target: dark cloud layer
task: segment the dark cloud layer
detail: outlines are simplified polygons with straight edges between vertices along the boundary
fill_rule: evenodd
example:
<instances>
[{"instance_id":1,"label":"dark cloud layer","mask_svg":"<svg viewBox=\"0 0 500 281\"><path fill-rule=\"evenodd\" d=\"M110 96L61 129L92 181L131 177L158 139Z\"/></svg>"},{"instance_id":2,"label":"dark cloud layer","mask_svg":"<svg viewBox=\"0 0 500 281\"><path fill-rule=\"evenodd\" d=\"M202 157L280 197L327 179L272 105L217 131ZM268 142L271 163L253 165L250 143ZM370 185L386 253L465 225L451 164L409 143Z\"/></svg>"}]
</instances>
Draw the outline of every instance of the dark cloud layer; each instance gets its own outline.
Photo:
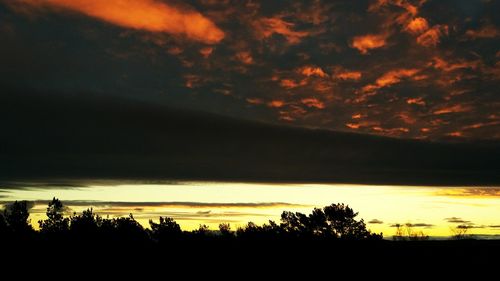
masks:
<instances>
[{"instance_id":1,"label":"dark cloud layer","mask_svg":"<svg viewBox=\"0 0 500 281\"><path fill-rule=\"evenodd\" d=\"M499 170L500 147L494 142L445 143L387 138L357 134L278 126L223 117L211 114L173 109L162 105L87 94L65 94L11 91L0 99L0 126L4 137L0 139L0 178L7 186L10 181L19 186L19 182L54 182L60 185L86 185L84 181L123 180L152 181L171 180L280 181L336 182L435 185L500 184Z\"/></svg>"}]
</instances>

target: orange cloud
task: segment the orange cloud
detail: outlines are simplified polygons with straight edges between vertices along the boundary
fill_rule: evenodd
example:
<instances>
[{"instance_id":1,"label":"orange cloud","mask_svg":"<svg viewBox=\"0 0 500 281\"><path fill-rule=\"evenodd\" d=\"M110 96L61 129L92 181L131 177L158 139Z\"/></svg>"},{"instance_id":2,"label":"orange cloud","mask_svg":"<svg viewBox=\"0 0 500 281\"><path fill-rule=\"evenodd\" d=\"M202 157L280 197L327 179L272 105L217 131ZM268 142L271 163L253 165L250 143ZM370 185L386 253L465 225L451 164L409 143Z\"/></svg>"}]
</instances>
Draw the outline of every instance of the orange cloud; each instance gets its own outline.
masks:
<instances>
[{"instance_id":1,"label":"orange cloud","mask_svg":"<svg viewBox=\"0 0 500 281\"><path fill-rule=\"evenodd\" d=\"M313 84L313 89L318 92L322 93L327 92L332 90L332 83L328 80L321 80L317 81L314 81Z\"/></svg>"},{"instance_id":2,"label":"orange cloud","mask_svg":"<svg viewBox=\"0 0 500 281\"><path fill-rule=\"evenodd\" d=\"M298 82L292 79L283 79L280 81L280 85L284 88L289 89L296 88L300 86L306 85L307 83L307 81L305 80L301 80L303 81Z\"/></svg>"},{"instance_id":3,"label":"orange cloud","mask_svg":"<svg viewBox=\"0 0 500 281\"><path fill-rule=\"evenodd\" d=\"M167 50L167 54L168 53L172 55L178 55L184 52L184 50L182 48L175 46L176 47L172 47Z\"/></svg>"},{"instance_id":4,"label":"orange cloud","mask_svg":"<svg viewBox=\"0 0 500 281\"><path fill-rule=\"evenodd\" d=\"M408 133L409 131L409 129L404 127L392 128L384 128L379 126L375 126L371 128L373 129L372 130L377 132L382 133L389 136L398 136L404 133Z\"/></svg>"},{"instance_id":5,"label":"orange cloud","mask_svg":"<svg viewBox=\"0 0 500 281\"><path fill-rule=\"evenodd\" d=\"M319 109L324 109L325 107L324 103L315 98L305 98L301 100L301 103L308 107L313 107Z\"/></svg>"},{"instance_id":6,"label":"orange cloud","mask_svg":"<svg viewBox=\"0 0 500 281\"><path fill-rule=\"evenodd\" d=\"M478 61L467 61L459 60L458 62L454 63L450 63L436 56L433 60L433 66L437 69L443 70L443 71L447 72L451 72L458 69L463 69L468 68L475 69L479 66L480 62Z\"/></svg>"},{"instance_id":7,"label":"orange cloud","mask_svg":"<svg viewBox=\"0 0 500 281\"><path fill-rule=\"evenodd\" d=\"M360 124L351 123L347 123L345 124L346 126L347 127L351 129L358 129L360 128Z\"/></svg>"},{"instance_id":8,"label":"orange cloud","mask_svg":"<svg viewBox=\"0 0 500 281\"><path fill-rule=\"evenodd\" d=\"M305 31L297 31L293 30L294 24L289 22L284 21L281 17L275 17L271 18L263 18L258 20L253 23L254 28L258 38L261 39L269 38L275 34L283 35L290 44L296 44L301 42L302 38L310 35L310 33Z\"/></svg>"},{"instance_id":9,"label":"orange cloud","mask_svg":"<svg viewBox=\"0 0 500 281\"><path fill-rule=\"evenodd\" d=\"M413 104L423 106L427 105L426 104L426 102L422 99L424 98L419 97L417 98L410 98L406 100L407 104Z\"/></svg>"},{"instance_id":10,"label":"orange cloud","mask_svg":"<svg viewBox=\"0 0 500 281\"><path fill-rule=\"evenodd\" d=\"M406 31L412 34L421 34L425 32L430 28L426 19L421 17L417 17L409 22L406 26L405 29Z\"/></svg>"},{"instance_id":11,"label":"orange cloud","mask_svg":"<svg viewBox=\"0 0 500 281\"><path fill-rule=\"evenodd\" d=\"M280 108L284 106L285 104L285 102L281 100L274 100L268 103L269 108L270 107L273 108Z\"/></svg>"},{"instance_id":12,"label":"orange cloud","mask_svg":"<svg viewBox=\"0 0 500 281\"><path fill-rule=\"evenodd\" d=\"M414 1L412 2L416 2L417 6L413 4L406 0L377 0L369 6L368 10L371 12L377 11L378 10L385 6L391 5L399 7L404 9L409 14L414 16L418 14L418 7L419 7L427 1L428 0L422 0Z\"/></svg>"},{"instance_id":13,"label":"orange cloud","mask_svg":"<svg viewBox=\"0 0 500 281\"><path fill-rule=\"evenodd\" d=\"M418 121L415 118L410 115L410 113L406 112L402 112L397 115L404 123L409 124L414 124Z\"/></svg>"},{"instance_id":14,"label":"orange cloud","mask_svg":"<svg viewBox=\"0 0 500 281\"><path fill-rule=\"evenodd\" d=\"M290 105L288 109L287 110L283 110L279 112L280 116L279 119L285 121L290 122L294 121L298 118L302 117L308 112L300 106L296 105Z\"/></svg>"},{"instance_id":15,"label":"orange cloud","mask_svg":"<svg viewBox=\"0 0 500 281\"><path fill-rule=\"evenodd\" d=\"M358 129L363 127L378 126L379 124L379 122L373 121L360 121L362 122L354 123L346 123L345 126L351 129L357 130Z\"/></svg>"},{"instance_id":16,"label":"orange cloud","mask_svg":"<svg viewBox=\"0 0 500 281\"><path fill-rule=\"evenodd\" d=\"M459 131L454 131L456 132L453 132L446 134L447 136L456 137L462 137L463 135L463 133Z\"/></svg>"},{"instance_id":17,"label":"orange cloud","mask_svg":"<svg viewBox=\"0 0 500 281\"><path fill-rule=\"evenodd\" d=\"M357 49L360 53L365 55L369 53L367 52L372 49L375 49L383 47L388 43L386 43L387 35L385 34L379 34L381 35L373 34L366 34L368 35L357 36L353 38L351 43L351 47Z\"/></svg>"},{"instance_id":18,"label":"orange cloud","mask_svg":"<svg viewBox=\"0 0 500 281\"><path fill-rule=\"evenodd\" d=\"M434 112L435 115L438 115L452 113L457 113L468 112L472 110L473 109L469 106L461 105L462 104L459 104L455 105L447 107L443 107L435 111Z\"/></svg>"},{"instance_id":19,"label":"orange cloud","mask_svg":"<svg viewBox=\"0 0 500 281\"><path fill-rule=\"evenodd\" d=\"M491 121L493 122L489 122L483 123L483 122L470 125L462 127L462 130L466 130L477 129L485 127L494 126L500 125L500 121Z\"/></svg>"},{"instance_id":20,"label":"orange cloud","mask_svg":"<svg viewBox=\"0 0 500 281\"><path fill-rule=\"evenodd\" d=\"M198 41L209 44L219 43L226 35L212 21L196 11L184 9L156 0L19 0L20 4L51 8L57 11L66 10L80 13L121 27L152 32L163 32L175 35L182 35L192 40Z\"/></svg>"},{"instance_id":21,"label":"orange cloud","mask_svg":"<svg viewBox=\"0 0 500 281\"><path fill-rule=\"evenodd\" d=\"M199 75L188 74L184 76L185 81L185 85L187 88L191 88L191 89L199 86L202 81L201 77L197 76Z\"/></svg>"},{"instance_id":22,"label":"orange cloud","mask_svg":"<svg viewBox=\"0 0 500 281\"><path fill-rule=\"evenodd\" d=\"M492 25L486 25L477 30L467 30L465 34L467 38L472 39L477 39L481 38L482 39L489 38L489 39L493 38L500 37L500 29Z\"/></svg>"},{"instance_id":23,"label":"orange cloud","mask_svg":"<svg viewBox=\"0 0 500 281\"><path fill-rule=\"evenodd\" d=\"M201 51L199 51L201 55L205 58L207 58L212 54L214 49L211 47L205 47L201 49L199 50Z\"/></svg>"},{"instance_id":24,"label":"orange cloud","mask_svg":"<svg viewBox=\"0 0 500 281\"><path fill-rule=\"evenodd\" d=\"M391 85L399 83L402 79L412 77L420 71L417 69L397 69L388 72L383 75L376 80L374 84L370 84L364 87L363 87L362 91L365 92L372 92L378 89L385 87L391 86Z\"/></svg>"},{"instance_id":25,"label":"orange cloud","mask_svg":"<svg viewBox=\"0 0 500 281\"><path fill-rule=\"evenodd\" d=\"M298 72L308 77L315 76L323 78L328 77L328 75L319 67L310 66L306 66L299 69Z\"/></svg>"},{"instance_id":26,"label":"orange cloud","mask_svg":"<svg viewBox=\"0 0 500 281\"><path fill-rule=\"evenodd\" d=\"M262 104L263 103L262 99L258 98L247 98L246 101L251 104L258 105Z\"/></svg>"},{"instance_id":27,"label":"orange cloud","mask_svg":"<svg viewBox=\"0 0 500 281\"><path fill-rule=\"evenodd\" d=\"M446 35L448 35L448 26L444 25L436 25L429 29L418 37L417 38L417 43L420 45L427 47L432 47L437 46L440 42L442 37Z\"/></svg>"},{"instance_id":28,"label":"orange cloud","mask_svg":"<svg viewBox=\"0 0 500 281\"><path fill-rule=\"evenodd\" d=\"M362 73L358 71L347 71L345 72L341 72L337 74L336 75L337 78L341 80L357 80L361 79L362 75Z\"/></svg>"},{"instance_id":29,"label":"orange cloud","mask_svg":"<svg viewBox=\"0 0 500 281\"><path fill-rule=\"evenodd\" d=\"M251 53L247 51L241 51L236 54L236 59L245 64L249 65L254 63L254 60Z\"/></svg>"}]
</instances>

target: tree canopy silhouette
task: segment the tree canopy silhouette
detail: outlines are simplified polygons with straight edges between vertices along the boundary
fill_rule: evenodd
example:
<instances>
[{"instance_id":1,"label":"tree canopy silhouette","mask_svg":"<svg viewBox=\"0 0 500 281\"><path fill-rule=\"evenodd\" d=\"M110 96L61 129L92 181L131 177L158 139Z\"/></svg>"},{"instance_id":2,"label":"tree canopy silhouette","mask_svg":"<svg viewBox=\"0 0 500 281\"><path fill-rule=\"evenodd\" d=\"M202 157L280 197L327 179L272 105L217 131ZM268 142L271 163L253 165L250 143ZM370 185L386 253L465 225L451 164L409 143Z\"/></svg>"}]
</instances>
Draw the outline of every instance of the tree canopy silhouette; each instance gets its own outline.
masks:
<instances>
[{"instance_id":1,"label":"tree canopy silhouette","mask_svg":"<svg viewBox=\"0 0 500 281\"><path fill-rule=\"evenodd\" d=\"M232 232L230 225L226 223L221 223L218 230L210 230L208 226L202 224L198 229L190 232L183 232L180 226L173 218L165 217L159 217L159 223L149 220L150 229L145 229L131 214L127 217L120 217L111 219L102 217L90 208L79 214L74 213L71 217L64 217L66 209L61 201L54 197L48 204L45 220L39 220L39 234L48 237L73 237L82 240L99 240L120 242L166 242L184 239L191 241L197 240L216 239L222 240L227 239L260 240L279 239L283 238L292 239L370 240L381 240L383 235L370 233L363 220L356 220L358 213L345 204L334 204L321 208L314 208L309 215L298 212L283 211L279 224L272 220L260 226L252 222ZM29 222L28 201L17 201L7 205L0 217L0 233L35 233Z\"/></svg>"},{"instance_id":2,"label":"tree canopy silhouette","mask_svg":"<svg viewBox=\"0 0 500 281\"><path fill-rule=\"evenodd\" d=\"M333 239L356 240L372 239L377 240L382 239L382 234L373 234L367 228L363 220L356 220L358 213L353 211L354 210L344 204L333 204L322 209L318 208L313 209L312 213L308 215L298 212L294 212L284 211L281 216L281 222L279 226L272 221L260 227L250 222L244 229L239 230L238 235L252 235L257 233L262 236L265 232L268 237L270 234L296 238L328 238Z\"/></svg>"},{"instance_id":3,"label":"tree canopy silhouette","mask_svg":"<svg viewBox=\"0 0 500 281\"><path fill-rule=\"evenodd\" d=\"M4 223L0 223L5 225L0 227L5 227L5 231L8 233L18 235L24 235L29 234L34 231L31 225L30 225L28 205L28 201L16 201L12 203L5 206L3 213L3 217Z\"/></svg>"},{"instance_id":4,"label":"tree canopy silhouette","mask_svg":"<svg viewBox=\"0 0 500 281\"><path fill-rule=\"evenodd\" d=\"M40 233L48 233L52 234L59 233L66 233L69 229L69 219L64 217L64 213L65 209L61 201L54 197L51 202L49 202L46 213L47 219L45 220L40 220L39 223Z\"/></svg>"}]
</instances>

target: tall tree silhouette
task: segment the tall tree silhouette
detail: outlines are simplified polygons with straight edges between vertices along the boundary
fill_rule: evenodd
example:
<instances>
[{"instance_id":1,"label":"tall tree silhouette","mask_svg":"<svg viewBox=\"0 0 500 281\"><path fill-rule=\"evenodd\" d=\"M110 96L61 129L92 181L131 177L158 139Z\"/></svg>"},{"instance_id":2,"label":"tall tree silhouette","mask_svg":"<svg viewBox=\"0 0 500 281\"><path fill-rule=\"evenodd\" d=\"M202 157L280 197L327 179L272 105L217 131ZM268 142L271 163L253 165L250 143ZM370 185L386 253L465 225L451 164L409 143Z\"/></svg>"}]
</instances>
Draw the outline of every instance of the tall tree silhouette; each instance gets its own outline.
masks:
<instances>
[{"instance_id":1,"label":"tall tree silhouette","mask_svg":"<svg viewBox=\"0 0 500 281\"><path fill-rule=\"evenodd\" d=\"M48 234L61 234L67 232L69 229L69 219L64 217L64 212L65 208L60 200L54 197L51 202L49 202L46 213L47 219L39 221L40 232Z\"/></svg>"}]
</instances>

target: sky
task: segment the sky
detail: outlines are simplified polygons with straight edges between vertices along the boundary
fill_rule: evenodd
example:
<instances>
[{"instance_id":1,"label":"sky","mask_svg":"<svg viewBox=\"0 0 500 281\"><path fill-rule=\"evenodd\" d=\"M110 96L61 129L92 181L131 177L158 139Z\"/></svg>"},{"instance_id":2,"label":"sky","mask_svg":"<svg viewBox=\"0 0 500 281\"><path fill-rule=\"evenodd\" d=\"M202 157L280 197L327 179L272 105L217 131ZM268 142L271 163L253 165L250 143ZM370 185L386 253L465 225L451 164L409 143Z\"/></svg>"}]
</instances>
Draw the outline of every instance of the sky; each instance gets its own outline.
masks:
<instances>
[{"instance_id":1,"label":"sky","mask_svg":"<svg viewBox=\"0 0 500 281\"><path fill-rule=\"evenodd\" d=\"M500 135L499 103L497 89L500 76L500 21L498 0L429 0L291 1L209 0L172 1L148 0L73 1L65 0L1 0L0 5L0 32L2 36L0 82L12 88L54 92L79 92L118 96L270 123L416 139L498 139Z\"/></svg>"},{"instance_id":2,"label":"sky","mask_svg":"<svg viewBox=\"0 0 500 281\"><path fill-rule=\"evenodd\" d=\"M149 227L149 219L157 221L160 215L174 218L184 230L193 230L204 224L214 230L218 229L219 223L229 223L234 231L251 221L260 225L271 220L278 222L283 211L294 211L309 214L314 207L321 208L330 204L344 202L359 213L357 219L363 219L369 229L377 233L383 232L385 239L391 239L396 232L396 224L411 224L414 232L421 232L434 238L445 238L455 234L458 226L469 226L467 234L478 235L483 238L500 238L500 188L438 187L328 184L294 184L207 182L178 182L147 184L124 182L117 185L101 182L91 186L81 186L75 185L70 188L58 186L47 186L29 187L20 189L2 190L0 201L27 200L31 201L31 221L34 226L38 227L37 220L44 219L48 201L57 195L67 207L66 216L92 207L94 212L104 217L114 218L131 214L145 227Z\"/></svg>"},{"instance_id":3,"label":"sky","mask_svg":"<svg viewBox=\"0 0 500 281\"><path fill-rule=\"evenodd\" d=\"M200 223L214 225L224 219L239 224L250 220L260 222L277 218L282 210L299 210L306 213L313 208L344 201L360 212L372 229L390 234L395 223L411 223L433 235L444 236L456 224L469 223L477 233L498 235L500 160L500 15L500 0L376 0L302 1L207 0L0 0L0 201L32 200L35 220L43 215L44 205L53 195L67 201L72 210L82 211L91 200L101 214L122 215L132 212L144 223L160 214L176 217L186 228L194 228Z\"/></svg>"}]
</instances>

